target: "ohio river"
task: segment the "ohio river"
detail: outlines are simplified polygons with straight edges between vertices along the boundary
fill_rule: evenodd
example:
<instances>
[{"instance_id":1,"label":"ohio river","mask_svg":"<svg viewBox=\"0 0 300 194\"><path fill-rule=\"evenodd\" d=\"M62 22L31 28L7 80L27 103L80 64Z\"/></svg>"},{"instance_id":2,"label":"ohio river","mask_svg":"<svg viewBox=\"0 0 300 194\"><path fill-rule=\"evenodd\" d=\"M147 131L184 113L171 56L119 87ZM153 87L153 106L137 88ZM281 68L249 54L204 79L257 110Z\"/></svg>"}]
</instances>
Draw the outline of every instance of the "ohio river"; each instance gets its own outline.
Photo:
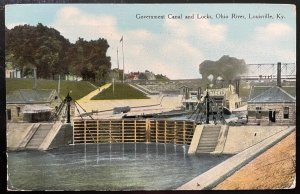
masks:
<instances>
[{"instance_id":1,"label":"ohio river","mask_svg":"<svg viewBox=\"0 0 300 194\"><path fill-rule=\"evenodd\" d=\"M8 188L14 190L173 190L216 165L229 158L229 155L215 156L204 154L191 156L187 154L188 146L168 144L161 144L129 143L127 144L101 144L68 146L44 152L38 151L31 151L9 152L7 161L8 165Z\"/></svg>"}]
</instances>

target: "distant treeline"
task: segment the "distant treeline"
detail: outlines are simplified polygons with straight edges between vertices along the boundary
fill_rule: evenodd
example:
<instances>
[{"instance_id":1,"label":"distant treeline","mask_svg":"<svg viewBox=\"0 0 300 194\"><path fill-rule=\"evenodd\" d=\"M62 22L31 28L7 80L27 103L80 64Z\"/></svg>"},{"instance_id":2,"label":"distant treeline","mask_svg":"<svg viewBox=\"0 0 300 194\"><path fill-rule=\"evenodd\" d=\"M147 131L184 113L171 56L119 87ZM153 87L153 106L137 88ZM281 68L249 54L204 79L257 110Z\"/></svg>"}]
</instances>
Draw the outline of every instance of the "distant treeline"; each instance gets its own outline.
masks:
<instances>
[{"instance_id":1,"label":"distant treeline","mask_svg":"<svg viewBox=\"0 0 300 194\"><path fill-rule=\"evenodd\" d=\"M107 79L111 68L111 59L106 54L109 47L107 40L102 38L95 40L87 41L81 38L78 39L75 44L70 43L69 40L62 36L56 29L47 27L40 23L36 26L26 25L20 25L15 27L10 30L6 28L5 29L6 62L11 62L13 68L21 70L23 76L32 75L33 68L37 68L37 78L52 79L57 75L74 75L82 77L83 80L98 81L103 81Z\"/></svg>"}]
</instances>

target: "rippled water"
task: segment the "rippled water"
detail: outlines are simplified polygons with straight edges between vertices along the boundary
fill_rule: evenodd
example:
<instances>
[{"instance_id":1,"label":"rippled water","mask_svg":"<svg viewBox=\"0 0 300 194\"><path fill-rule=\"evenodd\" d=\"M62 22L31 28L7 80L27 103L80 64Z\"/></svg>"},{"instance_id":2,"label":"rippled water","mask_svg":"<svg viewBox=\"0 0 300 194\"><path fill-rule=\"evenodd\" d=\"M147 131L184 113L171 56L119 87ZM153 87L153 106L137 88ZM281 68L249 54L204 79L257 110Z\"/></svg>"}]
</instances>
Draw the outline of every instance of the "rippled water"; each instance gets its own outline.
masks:
<instances>
[{"instance_id":1,"label":"rippled water","mask_svg":"<svg viewBox=\"0 0 300 194\"><path fill-rule=\"evenodd\" d=\"M230 157L229 155L215 156L205 154L191 156L187 154L188 146L167 144L161 144L129 143L127 144L108 144L80 145L63 147L44 152L40 151L32 151L12 152L8 153L8 174L9 178L8 185L10 189L17 190L21 189L26 190L170 190L175 189L185 183L223 161Z\"/></svg>"}]
</instances>

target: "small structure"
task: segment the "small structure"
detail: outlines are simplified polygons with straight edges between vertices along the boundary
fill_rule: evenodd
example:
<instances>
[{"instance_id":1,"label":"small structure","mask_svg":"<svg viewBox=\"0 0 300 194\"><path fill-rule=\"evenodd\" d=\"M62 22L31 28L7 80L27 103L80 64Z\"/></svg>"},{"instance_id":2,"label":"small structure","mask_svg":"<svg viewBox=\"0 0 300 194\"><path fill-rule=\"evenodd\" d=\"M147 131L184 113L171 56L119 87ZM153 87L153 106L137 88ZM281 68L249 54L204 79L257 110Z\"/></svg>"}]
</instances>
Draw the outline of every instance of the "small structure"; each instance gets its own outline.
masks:
<instances>
[{"instance_id":1,"label":"small structure","mask_svg":"<svg viewBox=\"0 0 300 194\"><path fill-rule=\"evenodd\" d=\"M267 125L275 124L278 125L295 125L296 119L296 98L294 97L282 88L277 86L273 86L266 89L266 87L252 87L249 98L247 111L248 113L248 124Z\"/></svg>"},{"instance_id":2,"label":"small structure","mask_svg":"<svg viewBox=\"0 0 300 194\"><path fill-rule=\"evenodd\" d=\"M209 96L218 107L225 107L230 111L231 111L241 106L241 98L236 94L235 89L233 85L230 85L226 88L209 88L208 91ZM200 86L197 91L196 89L191 90L187 87L183 87L183 94L185 98L183 100L183 104L186 109L191 110L195 110L197 106L196 106L198 102L204 101L205 91L202 92Z\"/></svg>"},{"instance_id":3,"label":"small structure","mask_svg":"<svg viewBox=\"0 0 300 194\"><path fill-rule=\"evenodd\" d=\"M41 89L37 90L27 89L19 89L6 96L6 100L7 122L33 122L48 121L51 115L57 108L61 102L61 100L58 96L56 90Z\"/></svg>"},{"instance_id":4,"label":"small structure","mask_svg":"<svg viewBox=\"0 0 300 194\"><path fill-rule=\"evenodd\" d=\"M184 97L182 103L186 110L196 110L197 106L197 105L200 101L202 97L201 91L201 87L198 88L198 90L193 89L195 88L190 88L184 85L180 88L183 90L183 95Z\"/></svg>"}]
</instances>

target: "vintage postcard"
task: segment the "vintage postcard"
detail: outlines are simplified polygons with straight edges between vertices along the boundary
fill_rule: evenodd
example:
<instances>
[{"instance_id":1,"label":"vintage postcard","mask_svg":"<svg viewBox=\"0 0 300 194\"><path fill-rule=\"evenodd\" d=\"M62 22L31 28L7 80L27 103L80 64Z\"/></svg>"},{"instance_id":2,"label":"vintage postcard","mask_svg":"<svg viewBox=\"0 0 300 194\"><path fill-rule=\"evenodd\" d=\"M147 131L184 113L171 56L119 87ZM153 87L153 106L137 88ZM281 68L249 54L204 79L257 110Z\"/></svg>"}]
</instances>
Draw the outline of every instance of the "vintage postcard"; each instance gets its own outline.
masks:
<instances>
[{"instance_id":1,"label":"vintage postcard","mask_svg":"<svg viewBox=\"0 0 300 194\"><path fill-rule=\"evenodd\" d=\"M198 190L243 190L294 189L296 182L296 43L296 6L290 4L70 4L6 4L5 9L5 53L7 152L7 190L14 191L42 190L87 191Z\"/></svg>"}]
</instances>

